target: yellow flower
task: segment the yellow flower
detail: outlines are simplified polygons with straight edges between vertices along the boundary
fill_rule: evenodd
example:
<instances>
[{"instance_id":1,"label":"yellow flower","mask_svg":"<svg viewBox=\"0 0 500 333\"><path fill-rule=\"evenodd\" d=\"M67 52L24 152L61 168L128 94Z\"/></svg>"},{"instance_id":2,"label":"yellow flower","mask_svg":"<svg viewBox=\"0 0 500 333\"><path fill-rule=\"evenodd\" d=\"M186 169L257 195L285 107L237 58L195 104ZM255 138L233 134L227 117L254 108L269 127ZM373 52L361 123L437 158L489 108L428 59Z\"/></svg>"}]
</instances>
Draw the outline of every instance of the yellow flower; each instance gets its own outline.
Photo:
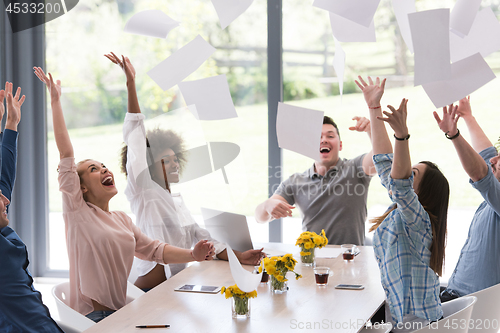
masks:
<instances>
[{"instance_id":1,"label":"yellow flower","mask_svg":"<svg viewBox=\"0 0 500 333\"><path fill-rule=\"evenodd\" d=\"M305 252L301 251L300 254L302 256L307 256L311 254L311 252Z\"/></svg>"},{"instance_id":2,"label":"yellow flower","mask_svg":"<svg viewBox=\"0 0 500 333\"><path fill-rule=\"evenodd\" d=\"M235 285L225 288L227 287L222 287L221 290L221 294L225 294L225 298L227 299L231 297L238 297L243 298L247 297L249 298L253 298L257 296L257 294L256 290L253 291L249 293L243 292L235 283Z\"/></svg>"},{"instance_id":3,"label":"yellow flower","mask_svg":"<svg viewBox=\"0 0 500 333\"><path fill-rule=\"evenodd\" d=\"M309 242L308 242L304 244L304 248L306 249L310 249L314 247L314 244L313 244Z\"/></svg>"},{"instance_id":4,"label":"yellow flower","mask_svg":"<svg viewBox=\"0 0 500 333\"><path fill-rule=\"evenodd\" d=\"M273 266L269 267L266 267L266 272L270 275L274 275L276 271L276 268Z\"/></svg>"},{"instance_id":5,"label":"yellow flower","mask_svg":"<svg viewBox=\"0 0 500 333\"><path fill-rule=\"evenodd\" d=\"M299 280L297 279L302 278L302 275L298 274L296 274L296 280Z\"/></svg>"}]
</instances>

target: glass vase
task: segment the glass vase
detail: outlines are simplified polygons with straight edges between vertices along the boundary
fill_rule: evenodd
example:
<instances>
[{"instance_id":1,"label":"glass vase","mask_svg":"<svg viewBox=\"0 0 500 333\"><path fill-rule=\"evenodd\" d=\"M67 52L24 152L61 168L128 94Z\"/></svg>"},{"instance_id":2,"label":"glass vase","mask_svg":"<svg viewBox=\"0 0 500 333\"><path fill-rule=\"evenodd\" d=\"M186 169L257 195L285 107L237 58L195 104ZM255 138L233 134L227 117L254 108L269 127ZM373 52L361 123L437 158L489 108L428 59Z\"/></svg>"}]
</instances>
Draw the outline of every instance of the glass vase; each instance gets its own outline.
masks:
<instances>
[{"instance_id":1,"label":"glass vase","mask_svg":"<svg viewBox=\"0 0 500 333\"><path fill-rule=\"evenodd\" d=\"M288 291L287 281L280 281L273 275L271 275L271 291L276 294L280 294L284 293Z\"/></svg>"},{"instance_id":2,"label":"glass vase","mask_svg":"<svg viewBox=\"0 0 500 333\"><path fill-rule=\"evenodd\" d=\"M310 253L306 255L301 255L301 261L304 266L313 266L315 259L315 247L314 247L310 249L305 249L304 245L301 245L301 253Z\"/></svg>"},{"instance_id":3,"label":"glass vase","mask_svg":"<svg viewBox=\"0 0 500 333\"><path fill-rule=\"evenodd\" d=\"M250 316L250 299L247 297L243 297L233 296L232 299L232 308L231 306L232 312L232 318L249 318Z\"/></svg>"}]
</instances>

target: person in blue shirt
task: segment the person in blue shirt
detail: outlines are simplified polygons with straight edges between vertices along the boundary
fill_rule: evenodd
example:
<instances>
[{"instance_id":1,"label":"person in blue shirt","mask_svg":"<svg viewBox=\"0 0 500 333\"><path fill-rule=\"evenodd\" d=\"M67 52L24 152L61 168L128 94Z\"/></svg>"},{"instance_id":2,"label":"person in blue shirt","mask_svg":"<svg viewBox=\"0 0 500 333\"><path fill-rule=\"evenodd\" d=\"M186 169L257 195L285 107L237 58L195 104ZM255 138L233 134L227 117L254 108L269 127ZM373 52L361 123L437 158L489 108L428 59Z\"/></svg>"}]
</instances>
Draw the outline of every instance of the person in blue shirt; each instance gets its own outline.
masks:
<instances>
[{"instance_id":1,"label":"person in blue shirt","mask_svg":"<svg viewBox=\"0 0 500 333\"><path fill-rule=\"evenodd\" d=\"M7 214L7 208L10 203L16 172L17 144L17 127L21 117L21 107L25 99L24 94L20 99L21 88L17 89L15 96L12 95L12 83L7 82L4 90L0 90L0 122L3 117L5 111L3 103L5 96L7 101L7 118L4 132L0 134L1 147L0 200L0 333L46 333L63 332L51 317L48 308L42 303L41 294L33 288L33 279L28 270L29 261L26 247L15 231L8 226L9 222Z\"/></svg>"},{"instance_id":2,"label":"person in blue shirt","mask_svg":"<svg viewBox=\"0 0 500 333\"><path fill-rule=\"evenodd\" d=\"M425 161L412 166L409 151L409 135L406 120L407 116L407 100L403 99L398 109L388 105L389 110L382 113L380 101L384 91L385 79L381 82L377 77L375 84L370 77L368 85L360 76L357 84L362 90L370 112L374 164L384 187L388 190L389 196L395 205L382 216L373 220L374 224L371 229L375 231L373 239L374 250L381 274L381 282L386 294L386 301L396 327L393 331L406 328L406 322L419 322L422 326L441 319L443 315L439 296L440 290L439 276L443 267L449 195L449 185L447 179L433 163ZM388 137L384 121L394 130L395 143L393 155L391 142Z\"/></svg>"},{"instance_id":3,"label":"person in blue shirt","mask_svg":"<svg viewBox=\"0 0 500 333\"><path fill-rule=\"evenodd\" d=\"M460 100L458 105L452 105L443 108L443 119L435 112L433 113L440 129L444 132L446 137L452 141L464 169L470 178L469 182L480 193L484 200L476 211L470 226L467 239L463 247L455 269L449 280L447 288L441 293L442 302L473 293L500 283L500 157L497 151L472 114L469 96ZM460 117L464 119L470 134L472 146L461 136L456 124Z\"/></svg>"}]
</instances>

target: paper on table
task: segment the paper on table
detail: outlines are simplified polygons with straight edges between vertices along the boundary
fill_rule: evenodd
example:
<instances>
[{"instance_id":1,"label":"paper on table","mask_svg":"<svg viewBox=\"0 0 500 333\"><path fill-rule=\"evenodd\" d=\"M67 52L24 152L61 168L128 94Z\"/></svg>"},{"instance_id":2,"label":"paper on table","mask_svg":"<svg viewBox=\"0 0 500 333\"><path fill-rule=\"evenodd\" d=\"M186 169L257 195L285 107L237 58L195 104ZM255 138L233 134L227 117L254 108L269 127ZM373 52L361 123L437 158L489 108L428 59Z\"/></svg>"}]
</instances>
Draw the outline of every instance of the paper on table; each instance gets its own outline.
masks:
<instances>
[{"instance_id":1,"label":"paper on table","mask_svg":"<svg viewBox=\"0 0 500 333\"><path fill-rule=\"evenodd\" d=\"M125 25L124 32L139 35L161 38L166 38L169 32L176 27L179 26L179 22L175 21L163 12L159 10L145 10L147 11L142 11L132 16Z\"/></svg>"},{"instance_id":2,"label":"paper on table","mask_svg":"<svg viewBox=\"0 0 500 333\"><path fill-rule=\"evenodd\" d=\"M481 0L457 0L457 1L451 12L450 17L450 28L454 32L461 37L468 35L477 13L480 7Z\"/></svg>"},{"instance_id":3,"label":"paper on table","mask_svg":"<svg viewBox=\"0 0 500 333\"><path fill-rule=\"evenodd\" d=\"M356 23L364 26L369 27L372 21L380 0L351 0L347 1L343 0L314 0L313 6L332 12Z\"/></svg>"},{"instance_id":4,"label":"paper on table","mask_svg":"<svg viewBox=\"0 0 500 333\"><path fill-rule=\"evenodd\" d=\"M392 4L395 15L397 20L401 35L411 53L413 53L413 43L411 37L410 24L409 26L408 14L416 12L415 0L392 0Z\"/></svg>"},{"instance_id":5,"label":"paper on table","mask_svg":"<svg viewBox=\"0 0 500 333\"><path fill-rule=\"evenodd\" d=\"M335 258L341 254L342 253L342 249L340 248L334 248L324 247L320 249L317 248L315 251L315 256L319 258Z\"/></svg>"},{"instance_id":6,"label":"paper on table","mask_svg":"<svg viewBox=\"0 0 500 333\"><path fill-rule=\"evenodd\" d=\"M301 154L316 160L319 158L319 151L324 112L288 105L280 102L278 105L277 122L277 132L278 144L280 148L287 149Z\"/></svg>"},{"instance_id":7,"label":"paper on table","mask_svg":"<svg viewBox=\"0 0 500 333\"><path fill-rule=\"evenodd\" d=\"M338 41L345 42L376 42L375 28L373 19L368 28L336 14L331 12L329 12L331 26L333 35Z\"/></svg>"},{"instance_id":8,"label":"paper on table","mask_svg":"<svg viewBox=\"0 0 500 333\"><path fill-rule=\"evenodd\" d=\"M468 35L463 38L461 38L454 33L450 31L450 41L451 61L454 62L468 57L478 52L480 52L483 58L500 49L500 23L489 6L478 13L470 30Z\"/></svg>"},{"instance_id":9,"label":"paper on table","mask_svg":"<svg viewBox=\"0 0 500 333\"><path fill-rule=\"evenodd\" d=\"M261 281L262 273L254 274L248 271L242 267L239 261L233 251L229 245L227 245L226 249L228 257L231 273L235 282L239 289L243 291L248 293L256 290Z\"/></svg>"},{"instance_id":10,"label":"paper on table","mask_svg":"<svg viewBox=\"0 0 500 333\"><path fill-rule=\"evenodd\" d=\"M224 29L237 18L248 9L248 7L252 4L254 0L211 0L214 6L220 21L221 28Z\"/></svg>"},{"instance_id":11,"label":"paper on table","mask_svg":"<svg viewBox=\"0 0 500 333\"><path fill-rule=\"evenodd\" d=\"M193 104L196 105L196 110L195 117L199 120L219 120L231 118L236 118L237 114L231 97L229 88L226 77L224 74L199 80L180 82L178 85L187 105Z\"/></svg>"},{"instance_id":12,"label":"paper on table","mask_svg":"<svg viewBox=\"0 0 500 333\"><path fill-rule=\"evenodd\" d=\"M170 89L188 76L199 67L217 50L207 42L199 35L187 44L149 71L147 73L164 91Z\"/></svg>"},{"instance_id":13,"label":"paper on table","mask_svg":"<svg viewBox=\"0 0 500 333\"><path fill-rule=\"evenodd\" d=\"M450 50L449 35L449 9L445 8L412 13L408 14L409 21L414 50L414 70L415 74L414 81L414 86L437 81L447 80L451 78Z\"/></svg>"},{"instance_id":14,"label":"paper on table","mask_svg":"<svg viewBox=\"0 0 500 333\"><path fill-rule=\"evenodd\" d=\"M452 64L452 79L445 81L431 83L423 85L425 91L437 109L455 102L467 96L496 77L481 55L478 52L477 54Z\"/></svg>"},{"instance_id":15,"label":"paper on table","mask_svg":"<svg viewBox=\"0 0 500 333\"><path fill-rule=\"evenodd\" d=\"M341 46L339 41L334 38L335 46L335 53L333 61L333 65L335 72L336 72L339 84L339 90L341 98L341 102L342 101L343 91L343 85L345 66L345 59L346 55L345 52Z\"/></svg>"}]
</instances>

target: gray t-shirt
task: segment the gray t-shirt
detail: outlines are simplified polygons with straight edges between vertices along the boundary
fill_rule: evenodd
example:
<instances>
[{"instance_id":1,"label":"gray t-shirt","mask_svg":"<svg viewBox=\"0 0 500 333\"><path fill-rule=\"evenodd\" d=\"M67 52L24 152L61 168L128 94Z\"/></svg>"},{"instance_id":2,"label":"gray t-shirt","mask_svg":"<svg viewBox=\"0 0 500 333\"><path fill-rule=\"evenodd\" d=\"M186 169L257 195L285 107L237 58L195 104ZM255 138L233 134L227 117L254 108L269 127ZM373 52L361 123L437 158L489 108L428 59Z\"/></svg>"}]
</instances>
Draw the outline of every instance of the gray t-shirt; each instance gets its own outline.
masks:
<instances>
[{"instance_id":1,"label":"gray t-shirt","mask_svg":"<svg viewBox=\"0 0 500 333\"><path fill-rule=\"evenodd\" d=\"M303 230L319 233L324 229L330 244L341 244L350 243L363 246L365 238L365 223L367 215L367 208L366 208L368 188L371 177L363 171L362 163L365 153L351 160L340 159L335 167L327 171L324 177L315 172L314 166L302 173L296 173L282 183L274 193L283 197L289 204L298 206L303 216Z\"/></svg>"}]
</instances>

